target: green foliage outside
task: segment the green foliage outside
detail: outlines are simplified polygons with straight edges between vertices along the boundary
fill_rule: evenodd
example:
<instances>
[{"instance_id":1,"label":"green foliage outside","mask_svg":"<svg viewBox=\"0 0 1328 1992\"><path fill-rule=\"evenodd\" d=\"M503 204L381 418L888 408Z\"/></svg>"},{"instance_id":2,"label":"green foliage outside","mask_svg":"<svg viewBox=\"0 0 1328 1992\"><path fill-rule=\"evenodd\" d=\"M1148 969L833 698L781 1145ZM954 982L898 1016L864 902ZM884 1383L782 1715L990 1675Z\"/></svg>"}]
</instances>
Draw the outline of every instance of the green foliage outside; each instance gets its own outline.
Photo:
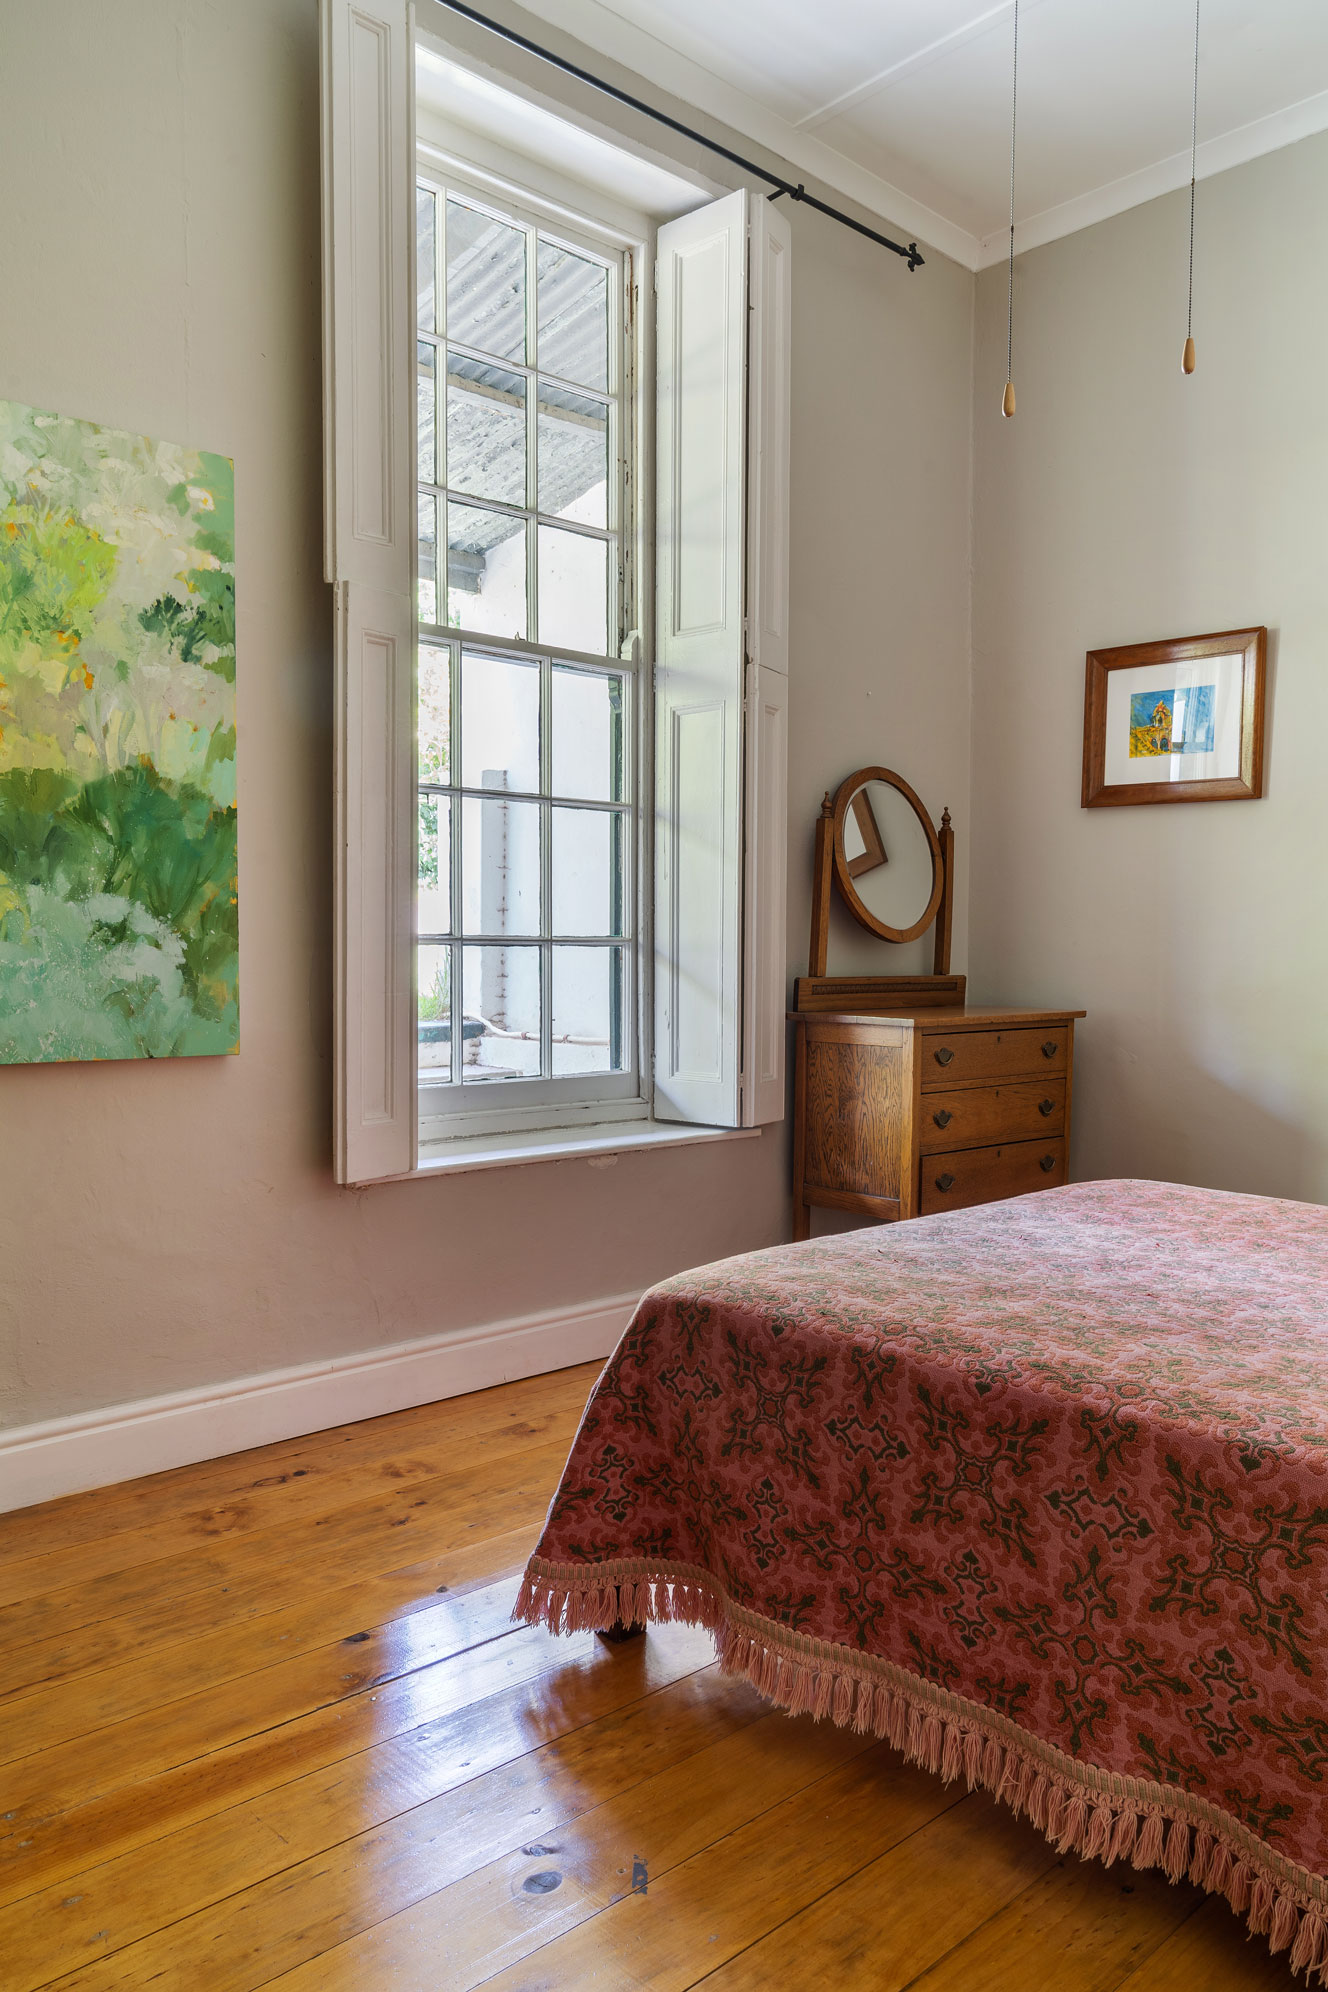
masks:
<instances>
[{"instance_id":1,"label":"green foliage outside","mask_svg":"<svg viewBox=\"0 0 1328 1992\"><path fill-rule=\"evenodd\" d=\"M225 1053L239 1045L234 686L235 656L233 470L227 459L0 402L0 1063Z\"/></svg>"}]
</instances>

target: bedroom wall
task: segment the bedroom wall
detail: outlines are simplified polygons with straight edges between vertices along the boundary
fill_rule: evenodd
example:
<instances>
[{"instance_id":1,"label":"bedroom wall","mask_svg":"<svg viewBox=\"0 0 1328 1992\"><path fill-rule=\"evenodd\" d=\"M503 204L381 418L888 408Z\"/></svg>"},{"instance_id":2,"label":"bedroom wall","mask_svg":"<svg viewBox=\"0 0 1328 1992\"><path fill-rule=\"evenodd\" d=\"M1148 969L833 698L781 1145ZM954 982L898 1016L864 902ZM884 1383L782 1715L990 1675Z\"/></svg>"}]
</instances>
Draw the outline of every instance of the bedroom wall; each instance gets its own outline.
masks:
<instances>
[{"instance_id":1,"label":"bedroom wall","mask_svg":"<svg viewBox=\"0 0 1328 1992\"><path fill-rule=\"evenodd\" d=\"M1323 746L1328 733L1328 559L1328 375L1322 361L1328 294L1328 137L1318 136L1199 184L1195 284L1196 375L1183 378L1188 189L1017 259L1014 421L999 415L1005 371L1005 271L980 276L975 386L974 815L971 946L978 992L997 1000L1069 1003L1088 1009L1076 1054L1075 1176L1137 1175L1310 1200L1328 1201L1328 1041L1322 1028L1328 933L1323 911L1328 859ZM1084 662L1087 648L1261 623L1270 630L1266 795L1263 801L1082 811L1079 805Z\"/></svg>"},{"instance_id":2,"label":"bedroom wall","mask_svg":"<svg viewBox=\"0 0 1328 1992\"><path fill-rule=\"evenodd\" d=\"M0 395L235 456L238 548L242 1049L238 1058L0 1070L0 1421L11 1426L637 1290L671 1271L788 1236L786 1133L595 1164L573 1160L346 1192L331 1184L330 603L321 572L317 10L313 0L0 0L0 270ZM795 210L790 971L804 967L812 826L823 789L865 759L894 763L965 829L968 810L968 543L973 277L936 255L918 275L817 216ZM861 944L840 933L842 967L863 962Z\"/></svg>"}]
</instances>

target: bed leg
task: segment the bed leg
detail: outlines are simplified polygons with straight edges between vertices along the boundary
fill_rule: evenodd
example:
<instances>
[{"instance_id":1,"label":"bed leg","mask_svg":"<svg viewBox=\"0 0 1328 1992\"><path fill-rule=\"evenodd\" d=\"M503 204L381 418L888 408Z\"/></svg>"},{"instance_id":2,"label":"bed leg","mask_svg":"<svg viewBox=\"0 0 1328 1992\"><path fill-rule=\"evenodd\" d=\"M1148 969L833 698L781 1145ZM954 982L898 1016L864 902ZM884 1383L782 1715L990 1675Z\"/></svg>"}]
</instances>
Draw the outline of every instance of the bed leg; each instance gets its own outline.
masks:
<instances>
[{"instance_id":1,"label":"bed leg","mask_svg":"<svg viewBox=\"0 0 1328 1992\"><path fill-rule=\"evenodd\" d=\"M597 1630L597 1636L608 1644L625 1643L645 1635L646 1627L644 1623L634 1622L627 1622L620 1616L608 1627ZM617 1593L620 1606L622 1602L621 1587Z\"/></svg>"},{"instance_id":2,"label":"bed leg","mask_svg":"<svg viewBox=\"0 0 1328 1992\"><path fill-rule=\"evenodd\" d=\"M611 1627L599 1629L596 1636L605 1642L611 1644L625 1643L644 1636L647 1628L644 1624L627 1625L619 1618Z\"/></svg>"}]
</instances>

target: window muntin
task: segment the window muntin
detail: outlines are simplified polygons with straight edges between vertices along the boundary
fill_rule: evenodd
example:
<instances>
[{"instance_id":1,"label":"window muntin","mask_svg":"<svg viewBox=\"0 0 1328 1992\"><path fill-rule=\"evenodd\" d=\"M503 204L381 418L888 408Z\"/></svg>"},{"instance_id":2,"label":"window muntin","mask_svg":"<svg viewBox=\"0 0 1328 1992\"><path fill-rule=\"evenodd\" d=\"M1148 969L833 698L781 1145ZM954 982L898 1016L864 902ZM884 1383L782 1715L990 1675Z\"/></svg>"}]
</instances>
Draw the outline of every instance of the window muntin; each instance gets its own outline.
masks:
<instances>
[{"instance_id":1,"label":"window muntin","mask_svg":"<svg viewBox=\"0 0 1328 1992\"><path fill-rule=\"evenodd\" d=\"M419 613L422 625L527 641L597 655L614 654L621 634L621 479L625 357L621 350L622 256L575 246L477 199L422 183L417 190L418 325Z\"/></svg>"},{"instance_id":2,"label":"window muntin","mask_svg":"<svg viewBox=\"0 0 1328 1992\"><path fill-rule=\"evenodd\" d=\"M425 1115L554 1104L637 1096L636 727L639 715L634 667L619 660L623 627L624 440L628 435L630 369L622 335L625 260L619 252L576 243L455 188L422 181L417 193L419 554L419 878L417 906L420 1077Z\"/></svg>"}]
</instances>

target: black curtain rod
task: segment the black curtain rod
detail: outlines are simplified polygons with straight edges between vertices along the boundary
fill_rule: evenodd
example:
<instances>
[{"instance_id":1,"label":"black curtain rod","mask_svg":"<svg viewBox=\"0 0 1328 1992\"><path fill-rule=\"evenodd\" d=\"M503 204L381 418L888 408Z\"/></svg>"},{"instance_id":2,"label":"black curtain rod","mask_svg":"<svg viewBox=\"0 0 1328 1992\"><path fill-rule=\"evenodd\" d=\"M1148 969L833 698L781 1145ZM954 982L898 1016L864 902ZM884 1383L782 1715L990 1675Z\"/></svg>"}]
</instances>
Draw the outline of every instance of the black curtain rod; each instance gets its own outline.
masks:
<instances>
[{"instance_id":1,"label":"black curtain rod","mask_svg":"<svg viewBox=\"0 0 1328 1992\"><path fill-rule=\"evenodd\" d=\"M504 26L460 0L440 0L444 6L612 98L714 152L773 187L772 200L785 195L812 208L904 258L910 273L925 262L914 241L904 246L807 192L803 184L788 182L759 165L560 56L536 42Z\"/></svg>"}]
</instances>

